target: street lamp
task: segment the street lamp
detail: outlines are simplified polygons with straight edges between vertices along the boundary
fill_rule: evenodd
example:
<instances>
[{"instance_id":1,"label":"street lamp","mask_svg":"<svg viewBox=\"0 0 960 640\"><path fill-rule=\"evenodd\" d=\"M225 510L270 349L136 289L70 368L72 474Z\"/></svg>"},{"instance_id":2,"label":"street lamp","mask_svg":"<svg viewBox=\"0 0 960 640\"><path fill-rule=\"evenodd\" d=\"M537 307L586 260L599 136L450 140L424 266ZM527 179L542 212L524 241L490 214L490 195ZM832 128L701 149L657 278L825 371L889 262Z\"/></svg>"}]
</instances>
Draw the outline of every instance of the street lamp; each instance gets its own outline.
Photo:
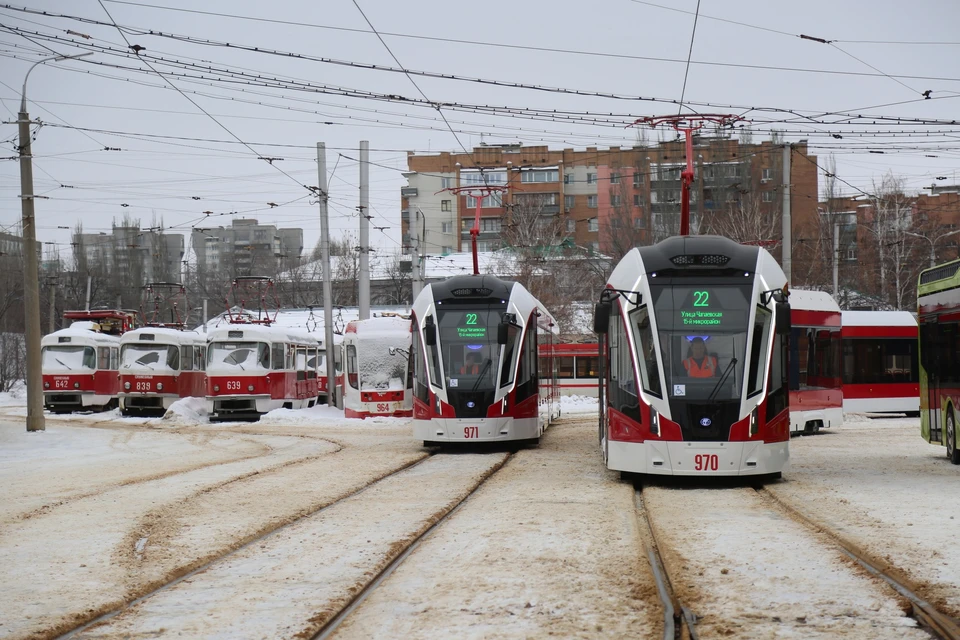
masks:
<instances>
[{"instance_id":1,"label":"street lamp","mask_svg":"<svg viewBox=\"0 0 960 640\"><path fill-rule=\"evenodd\" d=\"M23 85L20 108L18 116L21 186L23 259L24 263L24 311L25 315L27 410L26 431L41 431L45 429L43 406L41 364L39 290L39 269L35 246L36 242L35 219L30 132L30 121L26 104L26 84L32 70L45 62L79 58L92 55L92 52L72 55L59 55L39 60L28 69Z\"/></svg>"},{"instance_id":2,"label":"street lamp","mask_svg":"<svg viewBox=\"0 0 960 640\"><path fill-rule=\"evenodd\" d=\"M923 239L930 243L930 263L929 265L931 268L936 266L936 262L935 243L950 236L960 233L960 229L957 229L938 236L932 239L927 236L908 231L904 231L904 234Z\"/></svg>"}]
</instances>

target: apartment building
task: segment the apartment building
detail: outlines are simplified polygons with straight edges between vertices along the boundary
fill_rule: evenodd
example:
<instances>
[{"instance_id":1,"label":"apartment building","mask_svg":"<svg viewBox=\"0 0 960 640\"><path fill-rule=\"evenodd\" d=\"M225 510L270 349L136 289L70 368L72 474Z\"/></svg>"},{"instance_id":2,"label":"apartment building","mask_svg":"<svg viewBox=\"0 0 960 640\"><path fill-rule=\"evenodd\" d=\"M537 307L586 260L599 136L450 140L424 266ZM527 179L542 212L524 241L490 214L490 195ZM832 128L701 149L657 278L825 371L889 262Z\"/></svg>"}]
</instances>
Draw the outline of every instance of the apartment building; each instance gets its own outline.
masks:
<instances>
[{"instance_id":1,"label":"apartment building","mask_svg":"<svg viewBox=\"0 0 960 640\"><path fill-rule=\"evenodd\" d=\"M165 233L155 229L142 229L137 225L113 225L111 232L73 234L73 245L78 264L84 271L83 264L102 269L105 273L126 274L133 279L143 282L162 281L180 281L181 269L185 248L184 235Z\"/></svg>"},{"instance_id":2,"label":"apartment building","mask_svg":"<svg viewBox=\"0 0 960 640\"><path fill-rule=\"evenodd\" d=\"M271 275L284 266L298 261L303 251L303 230L299 228L278 229L275 225L259 224L257 219L235 219L229 227L194 228L191 235L191 243L196 259L198 273L225 273L231 276L262 275Z\"/></svg>"}]
</instances>

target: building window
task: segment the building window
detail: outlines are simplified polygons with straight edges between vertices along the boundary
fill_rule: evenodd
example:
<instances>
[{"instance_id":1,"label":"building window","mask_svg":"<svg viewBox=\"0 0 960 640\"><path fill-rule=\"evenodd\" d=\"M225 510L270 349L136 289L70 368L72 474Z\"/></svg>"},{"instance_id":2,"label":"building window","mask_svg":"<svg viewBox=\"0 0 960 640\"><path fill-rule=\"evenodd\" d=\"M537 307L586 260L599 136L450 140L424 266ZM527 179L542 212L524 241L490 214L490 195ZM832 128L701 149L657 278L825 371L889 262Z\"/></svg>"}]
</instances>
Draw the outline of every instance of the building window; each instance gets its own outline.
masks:
<instances>
[{"instance_id":1,"label":"building window","mask_svg":"<svg viewBox=\"0 0 960 640\"><path fill-rule=\"evenodd\" d=\"M621 195L617 194L615 194L611 196L611 204L612 206L617 207L621 205L622 200Z\"/></svg>"},{"instance_id":2,"label":"building window","mask_svg":"<svg viewBox=\"0 0 960 640\"><path fill-rule=\"evenodd\" d=\"M771 168L763 168L761 172L761 180L764 182L769 182L771 179Z\"/></svg>"},{"instance_id":3,"label":"building window","mask_svg":"<svg viewBox=\"0 0 960 640\"><path fill-rule=\"evenodd\" d=\"M452 233L453 222L442 222L441 227L442 233Z\"/></svg>"},{"instance_id":4,"label":"building window","mask_svg":"<svg viewBox=\"0 0 960 640\"><path fill-rule=\"evenodd\" d=\"M451 211L451 201L449 200L442 200L441 203L441 211L443 212L447 212Z\"/></svg>"},{"instance_id":5,"label":"building window","mask_svg":"<svg viewBox=\"0 0 960 640\"><path fill-rule=\"evenodd\" d=\"M595 253L599 252L599 243L595 241L592 241L587 243L587 248L593 253Z\"/></svg>"},{"instance_id":6,"label":"building window","mask_svg":"<svg viewBox=\"0 0 960 640\"><path fill-rule=\"evenodd\" d=\"M641 229L645 228L645 218L641 216L641 217L634 218L634 228L637 229Z\"/></svg>"},{"instance_id":7,"label":"building window","mask_svg":"<svg viewBox=\"0 0 960 640\"><path fill-rule=\"evenodd\" d=\"M588 232L599 232L599 223L598 218L592 218L588 220Z\"/></svg>"},{"instance_id":8,"label":"building window","mask_svg":"<svg viewBox=\"0 0 960 640\"><path fill-rule=\"evenodd\" d=\"M595 184L597 181L597 174L595 173L587 173L587 184Z\"/></svg>"},{"instance_id":9,"label":"building window","mask_svg":"<svg viewBox=\"0 0 960 640\"><path fill-rule=\"evenodd\" d=\"M480 228L481 232L499 232L501 229L501 220L498 218L481 218L481 226Z\"/></svg>"},{"instance_id":10,"label":"building window","mask_svg":"<svg viewBox=\"0 0 960 640\"><path fill-rule=\"evenodd\" d=\"M737 190L729 189L726 194L726 203L732 203L737 201Z\"/></svg>"},{"instance_id":11,"label":"building window","mask_svg":"<svg viewBox=\"0 0 960 640\"><path fill-rule=\"evenodd\" d=\"M564 195L564 208L568 211L573 209L575 204L575 197L571 195Z\"/></svg>"},{"instance_id":12,"label":"building window","mask_svg":"<svg viewBox=\"0 0 960 640\"><path fill-rule=\"evenodd\" d=\"M852 243L847 246L846 253L846 259L850 261L857 261L857 248L856 243Z\"/></svg>"},{"instance_id":13,"label":"building window","mask_svg":"<svg viewBox=\"0 0 960 640\"><path fill-rule=\"evenodd\" d=\"M587 206L590 208L597 208L598 204L597 199L597 195L587 195Z\"/></svg>"},{"instance_id":14,"label":"building window","mask_svg":"<svg viewBox=\"0 0 960 640\"><path fill-rule=\"evenodd\" d=\"M574 182L574 174L570 173L566 173L565 175L564 173L564 184L570 184Z\"/></svg>"},{"instance_id":15,"label":"building window","mask_svg":"<svg viewBox=\"0 0 960 640\"><path fill-rule=\"evenodd\" d=\"M620 183L620 179L621 177L619 173L611 173L610 178L610 183L613 184L618 184Z\"/></svg>"},{"instance_id":16,"label":"building window","mask_svg":"<svg viewBox=\"0 0 960 640\"><path fill-rule=\"evenodd\" d=\"M641 195L639 194L634 194L633 199L633 203L635 207L640 207L642 206Z\"/></svg>"},{"instance_id":17,"label":"building window","mask_svg":"<svg viewBox=\"0 0 960 640\"><path fill-rule=\"evenodd\" d=\"M452 247L450 246L443 246L442 249L442 254L446 255L452 253Z\"/></svg>"},{"instance_id":18,"label":"building window","mask_svg":"<svg viewBox=\"0 0 960 640\"><path fill-rule=\"evenodd\" d=\"M642 187L643 183L643 174L637 171L633 175L633 184L634 188L638 188Z\"/></svg>"},{"instance_id":19,"label":"building window","mask_svg":"<svg viewBox=\"0 0 960 640\"><path fill-rule=\"evenodd\" d=\"M763 191L761 197L763 202L769 203L774 201L774 191Z\"/></svg>"},{"instance_id":20,"label":"building window","mask_svg":"<svg viewBox=\"0 0 960 640\"><path fill-rule=\"evenodd\" d=\"M502 207L502 195L498 193L494 193L482 198L481 204L481 208L497 208ZM466 205L468 209L475 209L477 202L477 197L468 195L466 201Z\"/></svg>"},{"instance_id":21,"label":"building window","mask_svg":"<svg viewBox=\"0 0 960 640\"><path fill-rule=\"evenodd\" d=\"M482 174L478 171L471 171L469 172L461 172L461 181L463 185L503 185L507 183L507 171L484 171Z\"/></svg>"},{"instance_id":22,"label":"building window","mask_svg":"<svg viewBox=\"0 0 960 640\"><path fill-rule=\"evenodd\" d=\"M566 219L566 231L569 233L574 233L576 228L576 220L571 218Z\"/></svg>"},{"instance_id":23,"label":"building window","mask_svg":"<svg viewBox=\"0 0 960 640\"><path fill-rule=\"evenodd\" d=\"M559 178L559 174L558 170L525 170L521 172L521 182L526 183L543 183L558 182Z\"/></svg>"}]
</instances>

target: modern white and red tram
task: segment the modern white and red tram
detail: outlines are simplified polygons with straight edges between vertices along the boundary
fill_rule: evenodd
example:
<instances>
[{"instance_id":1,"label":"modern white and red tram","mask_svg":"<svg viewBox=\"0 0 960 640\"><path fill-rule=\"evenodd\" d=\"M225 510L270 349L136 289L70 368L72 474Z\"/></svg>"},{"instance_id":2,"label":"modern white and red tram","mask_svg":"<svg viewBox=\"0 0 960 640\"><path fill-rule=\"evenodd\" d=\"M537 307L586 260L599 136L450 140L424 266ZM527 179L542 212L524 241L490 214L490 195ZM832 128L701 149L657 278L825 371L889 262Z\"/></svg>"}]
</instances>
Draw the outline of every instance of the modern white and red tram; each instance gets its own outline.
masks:
<instances>
[{"instance_id":1,"label":"modern white and red tram","mask_svg":"<svg viewBox=\"0 0 960 640\"><path fill-rule=\"evenodd\" d=\"M842 311L842 364L843 408L846 413L902 413L919 416L920 406L918 352L918 325L915 315L906 311Z\"/></svg>"},{"instance_id":2,"label":"modern white and red tram","mask_svg":"<svg viewBox=\"0 0 960 640\"><path fill-rule=\"evenodd\" d=\"M841 310L828 292L792 289L789 297L792 323L789 366L791 431L810 434L825 428L842 426L843 418L843 394L840 373L841 329Z\"/></svg>"},{"instance_id":3,"label":"modern white and red tram","mask_svg":"<svg viewBox=\"0 0 960 640\"><path fill-rule=\"evenodd\" d=\"M319 390L317 368L320 343L316 334L294 329L258 324L229 324L210 330L207 335L206 384L206 399L211 421L240 420L257 420L264 413L278 408L299 409L316 405Z\"/></svg>"},{"instance_id":4,"label":"modern white and red tram","mask_svg":"<svg viewBox=\"0 0 960 640\"><path fill-rule=\"evenodd\" d=\"M205 361L206 357L206 336L197 331L180 330L166 327L144 327L124 334L120 340L120 377L119 404L122 415L162 415L177 400L187 397L204 397L206 393Z\"/></svg>"},{"instance_id":5,"label":"modern white and red tram","mask_svg":"<svg viewBox=\"0 0 960 640\"><path fill-rule=\"evenodd\" d=\"M412 417L412 376L409 370L411 337L411 323L409 317L394 315L349 322L342 339L343 360L346 369L342 384L343 409L347 418L364 418L376 416Z\"/></svg>"},{"instance_id":6,"label":"modern white and red tram","mask_svg":"<svg viewBox=\"0 0 960 640\"><path fill-rule=\"evenodd\" d=\"M41 339L41 364L44 393L44 407L54 413L67 413L75 411L100 411L114 408L118 401L119 386L118 373L120 335L134 327L134 313L118 310L96 310L92 311L66 311L63 319L73 321L70 327L53 332Z\"/></svg>"},{"instance_id":7,"label":"modern white and red tram","mask_svg":"<svg viewBox=\"0 0 960 640\"><path fill-rule=\"evenodd\" d=\"M541 370L537 344L550 344L558 333L557 323L547 309L520 284L488 275L463 275L425 286L414 302L412 324L413 398L413 428L415 437L424 441L425 445L451 443L523 441L536 442L552 420L559 416L559 397L552 356L545 357L549 370Z\"/></svg>"},{"instance_id":8,"label":"modern white and red tram","mask_svg":"<svg viewBox=\"0 0 960 640\"><path fill-rule=\"evenodd\" d=\"M787 349L791 321L784 273L768 251L713 235L670 238L652 246L632 249L615 268L597 305L594 328L601 336L601 352L604 356L600 395L600 445L609 469L630 473L709 476L763 475L776 478L788 466L790 421L788 408Z\"/></svg>"}]
</instances>

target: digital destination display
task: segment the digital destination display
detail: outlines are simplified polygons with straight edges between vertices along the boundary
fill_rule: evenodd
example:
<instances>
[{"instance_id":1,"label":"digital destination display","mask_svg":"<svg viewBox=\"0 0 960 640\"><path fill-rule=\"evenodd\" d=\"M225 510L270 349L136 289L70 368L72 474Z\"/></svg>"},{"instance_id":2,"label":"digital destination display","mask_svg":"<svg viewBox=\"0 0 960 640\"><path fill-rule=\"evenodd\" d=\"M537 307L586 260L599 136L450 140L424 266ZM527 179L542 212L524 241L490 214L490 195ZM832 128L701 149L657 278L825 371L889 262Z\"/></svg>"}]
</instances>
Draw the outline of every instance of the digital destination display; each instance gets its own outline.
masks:
<instances>
[{"instance_id":1,"label":"digital destination display","mask_svg":"<svg viewBox=\"0 0 960 640\"><path fill-rule=\"evenodd\" d=\"M457 327L457 334L459 338L468 339L481 339L486 338L487 332L487 327L480 323L480 314L472 312L468 312L463 315Z\"/></svg>"},{"instance_id":2,"label":"digital destination display","mask_svg":"<svg viewBox=\"0 0 960 640\"><path fill-rule=\"evenodd\" d=\"M692 308L687 308L679 309L679 316L680 324L686 326L718 326L722 324L724 311L710 308L710 292L706 290L696 290L692 292ZM688 303L691 302L688 298Z\"/></svg>"}]
</instances>

